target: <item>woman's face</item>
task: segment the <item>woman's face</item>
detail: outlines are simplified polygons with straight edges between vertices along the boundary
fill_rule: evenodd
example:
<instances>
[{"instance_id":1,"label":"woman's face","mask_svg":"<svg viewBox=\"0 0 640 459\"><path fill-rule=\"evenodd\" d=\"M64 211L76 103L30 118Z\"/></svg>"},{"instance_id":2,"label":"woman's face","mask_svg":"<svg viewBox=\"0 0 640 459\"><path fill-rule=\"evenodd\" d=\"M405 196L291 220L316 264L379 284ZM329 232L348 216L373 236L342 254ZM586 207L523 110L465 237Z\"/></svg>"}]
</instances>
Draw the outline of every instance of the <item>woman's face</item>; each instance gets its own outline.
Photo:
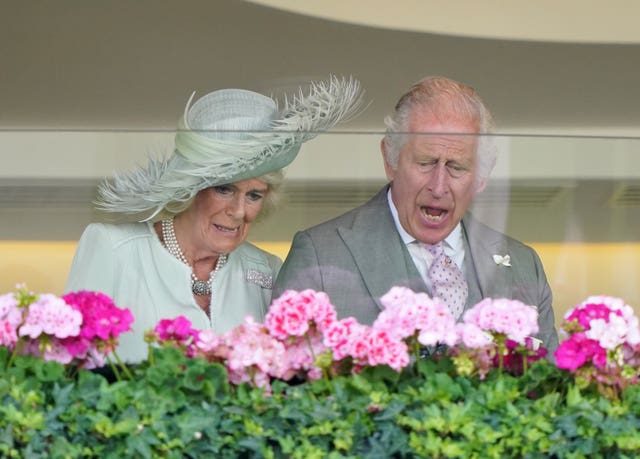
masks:
<instances>
[{"instance_id":1,"label":"woman's face","mask_svg":"<svg viewBox=\"0 0 640 459\"><path fill-rule=\"evenodd\" d=\"M209 188L200 191L196 196L193 203L185 213L191 227L187 231L198 241L195 245L203 252L230 253L247 239L250 227L260 212L269 190L269 185L255 178ZM195 257L206 255L205 253L199 253Z\"/></svg>"}]
</instances>

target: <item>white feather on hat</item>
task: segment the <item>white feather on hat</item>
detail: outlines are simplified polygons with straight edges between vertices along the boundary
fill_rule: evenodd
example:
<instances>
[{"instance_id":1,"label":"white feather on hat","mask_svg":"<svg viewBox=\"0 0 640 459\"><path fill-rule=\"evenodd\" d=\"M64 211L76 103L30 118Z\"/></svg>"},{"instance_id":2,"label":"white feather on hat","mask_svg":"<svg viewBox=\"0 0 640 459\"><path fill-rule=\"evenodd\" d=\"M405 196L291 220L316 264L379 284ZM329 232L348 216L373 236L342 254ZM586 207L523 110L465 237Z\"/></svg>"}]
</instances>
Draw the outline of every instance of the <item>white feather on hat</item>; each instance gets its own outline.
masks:
<instances>
[{"instance_id":1,"label":"white feather on hat","mask_svg":"<svg viewBox=\"0 0 640 459\"><path fill-rule=\"evenodd\" d=\"M349 120L361 111L363 92L359 82L352 78L340 79L332 75L328 81L311 83L308 94L302 92L285 98L283 110L279 111L274 100L261 94L241 89L225 89L212 92L204 96L191 105L192 95L187 104L176 135L174 154L164 159L150 159L146 168L139 168L123 175L115 174L112 181L104 181L98 188L97 208L104 211L128 214L149 214L142 221L151 220L170 204L190 201L201 189L261 176L289 165L296 157L302 144L339 123Z\"/></svg>"}]
</instances>

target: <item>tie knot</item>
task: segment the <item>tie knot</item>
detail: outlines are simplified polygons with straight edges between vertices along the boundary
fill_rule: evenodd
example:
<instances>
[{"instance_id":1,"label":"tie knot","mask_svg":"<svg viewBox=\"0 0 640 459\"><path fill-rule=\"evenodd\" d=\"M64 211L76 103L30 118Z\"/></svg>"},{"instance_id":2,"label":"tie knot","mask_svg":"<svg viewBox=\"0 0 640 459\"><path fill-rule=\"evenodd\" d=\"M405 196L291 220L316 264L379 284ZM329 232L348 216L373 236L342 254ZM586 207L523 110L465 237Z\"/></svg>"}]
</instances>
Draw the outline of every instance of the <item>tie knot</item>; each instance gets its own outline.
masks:
<instances>
[{"instance_id":1,"label":"tie knot","mask_svg":"<svg viewBox=\"0 0 640 459\"><path fill-rule=\"evenodd\" d=\"M445 242L441 241L437 243L432 245L430 244L425 244L425 246L430 253L436 258L440 256L444 251L444 243Z\"/></svg>"}]
</instances>

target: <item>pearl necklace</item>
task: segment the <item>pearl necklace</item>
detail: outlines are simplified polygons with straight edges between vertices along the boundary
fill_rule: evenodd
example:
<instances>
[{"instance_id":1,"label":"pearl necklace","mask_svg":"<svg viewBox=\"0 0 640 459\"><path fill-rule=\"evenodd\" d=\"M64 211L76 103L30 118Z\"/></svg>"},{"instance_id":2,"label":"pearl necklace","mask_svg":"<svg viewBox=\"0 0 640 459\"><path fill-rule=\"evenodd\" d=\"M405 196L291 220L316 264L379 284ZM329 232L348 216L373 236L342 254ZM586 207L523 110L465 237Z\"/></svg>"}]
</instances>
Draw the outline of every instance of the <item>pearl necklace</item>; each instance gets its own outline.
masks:
<instances>
[{"instance_id":1,"label":"pearl necklace","mask_svg":"<svg viewBox=\"0 0 640 459\"><path fill-rule=\"evenodd\" d=\"M192 268L183 253L178 243L174 228L174 219L163 219L161 225L164 244L168 251L176 258L191 268ZM212 295L212 283L219 270L226 264L227 258L227 254L220 254L215 267L211 273L208 281L198 279L192 269L191 273L192 283L192 292L196 295L203 296Z\"/></svg>"}]
</instances>

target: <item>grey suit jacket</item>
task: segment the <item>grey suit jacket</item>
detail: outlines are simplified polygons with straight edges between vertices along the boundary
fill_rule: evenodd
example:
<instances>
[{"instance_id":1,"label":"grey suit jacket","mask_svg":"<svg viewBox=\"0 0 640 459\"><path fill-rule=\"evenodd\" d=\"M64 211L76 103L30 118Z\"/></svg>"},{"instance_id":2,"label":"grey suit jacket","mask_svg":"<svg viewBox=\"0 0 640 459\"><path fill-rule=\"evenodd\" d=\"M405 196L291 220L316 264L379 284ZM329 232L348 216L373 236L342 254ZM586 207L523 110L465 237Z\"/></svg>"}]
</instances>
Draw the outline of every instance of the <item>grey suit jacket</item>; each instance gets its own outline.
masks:
<instances>
[{"instance_id":1,"label":"grey suit jacket","mask_svg":"<svg viewBox=\"0 0 640 459\"><path fill-rule=\"evenodd\" d=\"M388 184L368 202L336 218L296 234L290 251L280 271L273 290L273 299L288 289L301 290L309 288L327 293L340 318L353 316L362 324L372 324L382 309L379 299L393 286L406 286L417 292L429 292L396 229L387 201ZM551 290L539 258L533 249L480 223L469 214L462 219L463 238L465 245L465 271L469 288L469 295L465 309L471 307L484 298L505 298L516 299L538 308L540 332L537 336L551 353L557 348L558 338L554 323ZM511 268L496 264L493 258L494 254L511 256Z\"/></svg>"}]
</instances>

